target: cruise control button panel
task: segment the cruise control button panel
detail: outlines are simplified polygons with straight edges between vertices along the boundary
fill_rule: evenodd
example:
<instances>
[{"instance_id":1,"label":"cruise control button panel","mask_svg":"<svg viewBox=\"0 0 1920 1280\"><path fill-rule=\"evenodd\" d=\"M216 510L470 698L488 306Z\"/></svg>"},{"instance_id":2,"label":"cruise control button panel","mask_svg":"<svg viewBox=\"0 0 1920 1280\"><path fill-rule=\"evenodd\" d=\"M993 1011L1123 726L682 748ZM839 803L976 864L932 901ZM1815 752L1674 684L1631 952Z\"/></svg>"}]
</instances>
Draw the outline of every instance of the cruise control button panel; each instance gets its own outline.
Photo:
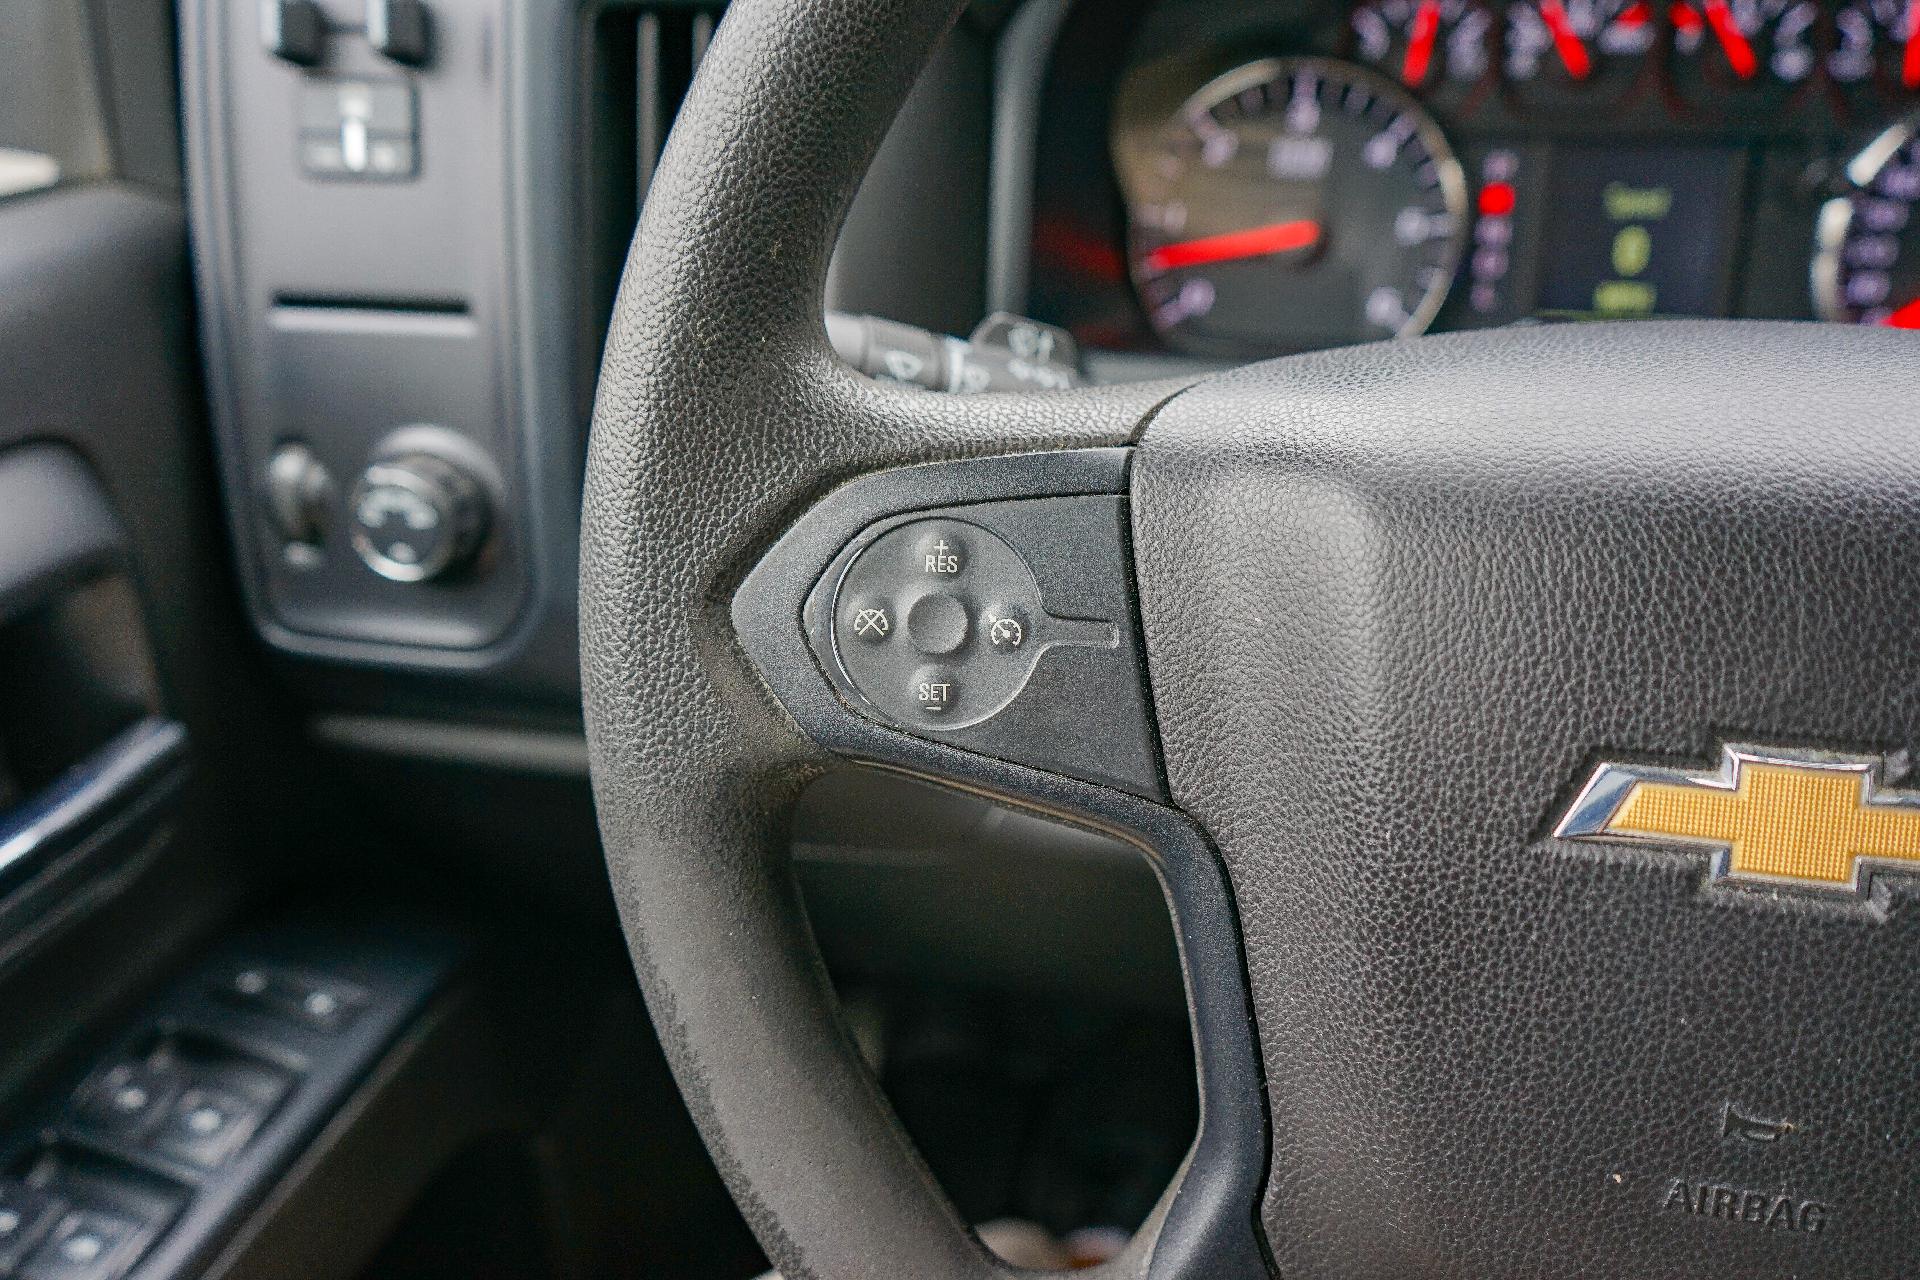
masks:
<instances>
[{"instance_id":1,"label":"cruise control button panel","mask_svg":"<svg viewBox=\"0 0 1920 1280\"><path fill-rule=\"evenodd\" d=\"M1043 653L1055 646L1118 649L1120 627L1112 620L1061 619L1046 614L1037 580L1023 557L1004 538L984 527L955 518L911 520L886 530L861 549L845 570L833 638L841 669L866 702L894 723L956 729L978 724L998 714L1022 691Z\"/></svg>"},{"instance_id":2,"label":"cruise control button panel","mask_svg":"<svg viewBox=\"0 0 1920 1280\"><path fill-rule=\"evenodd\" d=\"M807 629L816 657L843 699L864 715L894 727L996 757L1156 797L1164 793L1152 740L1131 599L1124 497L1106 494L1000 501L896 516L871 525L846 545L815 588L807 603Z\"/></svg>"}]
</instances>

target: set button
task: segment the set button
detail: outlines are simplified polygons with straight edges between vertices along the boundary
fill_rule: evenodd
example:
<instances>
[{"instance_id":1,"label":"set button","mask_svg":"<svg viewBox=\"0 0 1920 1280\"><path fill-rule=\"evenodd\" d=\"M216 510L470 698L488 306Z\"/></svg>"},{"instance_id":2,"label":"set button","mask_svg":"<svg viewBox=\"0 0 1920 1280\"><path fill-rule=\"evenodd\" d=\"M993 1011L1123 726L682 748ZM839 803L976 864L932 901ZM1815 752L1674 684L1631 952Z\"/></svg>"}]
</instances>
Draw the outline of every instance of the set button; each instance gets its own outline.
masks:
<instances>
[{"instance_id":1,"label":"set button","mask_svg":"<svg viewBox=\"0 0 1920 1280\"><path fill-rule=\"evenodd\" d=\"M910 692L916 708L921 715L933 719L945 718L955 707L959 698L959 684L954 672L948 668L937 666L924 666L915 671Z\"/></svg>"}]
</instances>

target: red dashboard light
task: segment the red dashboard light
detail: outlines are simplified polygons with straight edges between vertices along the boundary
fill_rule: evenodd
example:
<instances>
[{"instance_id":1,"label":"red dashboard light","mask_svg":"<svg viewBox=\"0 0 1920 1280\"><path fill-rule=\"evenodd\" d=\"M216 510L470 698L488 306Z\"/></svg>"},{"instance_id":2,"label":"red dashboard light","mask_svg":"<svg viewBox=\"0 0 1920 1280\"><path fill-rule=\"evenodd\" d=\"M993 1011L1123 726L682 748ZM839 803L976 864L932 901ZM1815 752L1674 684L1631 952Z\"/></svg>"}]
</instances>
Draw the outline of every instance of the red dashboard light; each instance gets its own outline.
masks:
<instances>
[{"instance_id":1,"label":"red dashboard light","mask_svg":"<svg viewBox=\"0 0 1920 1280\"><path fill-rule=\"evenodd\" d=\"M1504 181L1489 182L1481 188L1478 198L1479 213L1486 217L1502 217L1511 214L1516 204L1516 193L1512 184Z\"/></svg>"},{"instance_id":2,"label":"red dashboard light","mask_svg":"<svg viewBox=\"0 0 1920 1280\"><path fill-rule=\"evenodd\" d=\"M1906 329L1920 328L1920 300L1915 300L1900 307L1885 317L1881 322L1884 326Z\"/></svg>"}]
</instances>

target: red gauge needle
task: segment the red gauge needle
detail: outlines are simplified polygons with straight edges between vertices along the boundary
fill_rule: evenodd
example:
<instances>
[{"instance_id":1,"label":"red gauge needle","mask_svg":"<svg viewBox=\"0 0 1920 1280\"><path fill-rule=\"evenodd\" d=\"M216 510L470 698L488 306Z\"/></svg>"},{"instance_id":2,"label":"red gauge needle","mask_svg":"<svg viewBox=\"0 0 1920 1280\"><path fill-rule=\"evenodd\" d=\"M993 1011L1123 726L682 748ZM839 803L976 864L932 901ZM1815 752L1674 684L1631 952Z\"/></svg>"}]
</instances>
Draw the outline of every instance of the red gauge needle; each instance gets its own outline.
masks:
<instances>
[{"instance_id":1,"label":"red gauge needle","mask_svg":"<svg viewBox=\"0 0 1920 1280\"><path fill-rule=\"evenodd\" d=\"M1422 0L1415 13L1411 30L1409 45L1403 62L1402 81L1411 86L1418 86L1424 81L1430 69L1441 15L1440 0Z\"/></svg>"},{"instance_id":2,"label":"red gauge needle","mask_svg":"<svg viewBox=\"0 0 1920 1280\"><path fill-rule=\"evenodd\" d=\"M1884 318L1880 323L1886 326L1905 329L1920 329L1920 299L1915 299L1897 309Z\"/></svg>"},{"instance_id":3,"label":"red gauge needle","mask_svg":"<svg viewBox=\"0 0 1920 1280\"><path fill-rule=\"evenodd\" d=\"M1909 0L1905 12L1905 35L1902 58L1902 84L1909 89L1920 89L1920 0Z\"/></svg>"},{"instance_id":4,"label":"red gauge needle","mask_svg":"<svg viewBox=\"0 0 1920 1280\"><path fill-rule=\"evenodd\" d=\"M1306 248L1316 244L1321 236L1321 226L1313 219L1298 219L1164 245L1148 252L1142 266L1155 273L1193 266L1279 254Z\"/></svg>"},{"instance_id":5,"label":"red gauge needle","mask_svg":"<svg viewBox=\"0 0 1920 1280\"><path fill-rule=\"evenodd\" d=\"M1574 28L1561 0L1540 0L1539 12L1550 32L1557 52L1569 74L1576 80L1585 80L1592 72L1592 62L1590 54Z\"/></svg>"},{"instance_id":6,"label":"red gauge needle","mask_svg":"<svg viewBox=\"0 0 1920 1280\"><path fill-rule=\"evenodd\" d=\"M1755 52L1745 33L1741 29L1726 0L1704 0L1704 10L1707 21L1723 48L1731 68L1741 79L1750 79L1758 73L1758 62Z\"/></svg>"}]
</instances>

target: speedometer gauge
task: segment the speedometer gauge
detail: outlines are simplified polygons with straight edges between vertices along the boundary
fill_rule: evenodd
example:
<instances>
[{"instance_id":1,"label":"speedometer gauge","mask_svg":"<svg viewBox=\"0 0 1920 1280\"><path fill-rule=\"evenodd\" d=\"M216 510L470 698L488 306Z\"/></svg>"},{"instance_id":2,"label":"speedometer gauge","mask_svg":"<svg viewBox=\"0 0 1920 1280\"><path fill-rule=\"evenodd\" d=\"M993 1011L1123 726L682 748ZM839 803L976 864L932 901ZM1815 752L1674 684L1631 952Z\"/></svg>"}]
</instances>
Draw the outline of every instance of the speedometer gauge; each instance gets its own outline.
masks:
<instances>
[{"instance_id":1,"label":"speedometer gauge","mask_svg":"<svg viewBox=\"0 0 1920 1280\"><path fill-rule=\"evenodd\" d=\"M1462 171L1436 124L1404 90L1359 68L1323 59L1283 58L1258 62L1218 78L1187 100L1171 121L1119 135L1116 159L1129 202L1131 271L1153 326L1176 345L1205 354L1234 355L1301 349L1419 333L1433 320L1453 279L1465 238L1466 196Z\"/></svg>"}]
</instances>

